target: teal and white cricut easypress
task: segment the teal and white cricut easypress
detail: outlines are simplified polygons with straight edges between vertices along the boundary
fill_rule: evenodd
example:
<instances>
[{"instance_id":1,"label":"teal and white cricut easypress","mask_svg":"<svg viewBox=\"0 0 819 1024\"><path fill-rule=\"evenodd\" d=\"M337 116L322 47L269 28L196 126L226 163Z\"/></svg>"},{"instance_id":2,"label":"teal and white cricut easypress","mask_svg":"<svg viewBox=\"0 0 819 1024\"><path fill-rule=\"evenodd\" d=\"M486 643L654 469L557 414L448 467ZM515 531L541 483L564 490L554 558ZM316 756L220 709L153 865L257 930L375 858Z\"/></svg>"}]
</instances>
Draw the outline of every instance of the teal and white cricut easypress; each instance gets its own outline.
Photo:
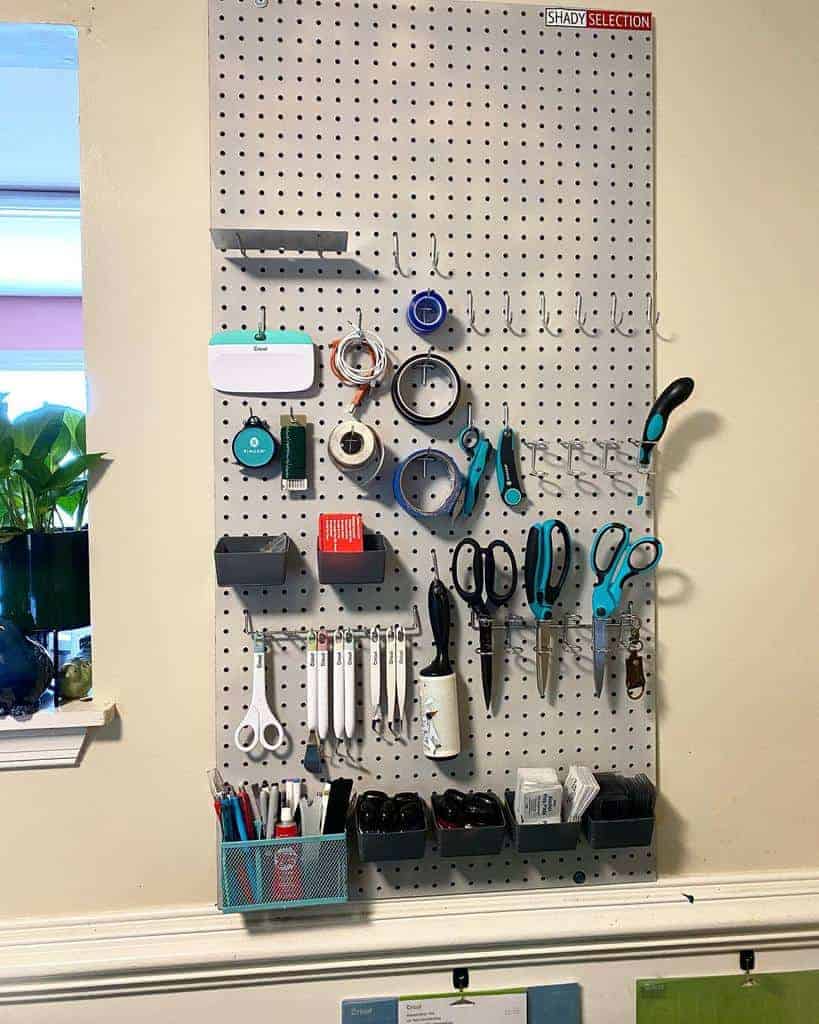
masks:
<instances>
[{"instance_id":1,"label":"teal and white cricut easypress","mask_svg":"<svg viewBox=\"0 0 819 1024\"><path fill-rule=\"evenodd\" d=\"M271 331L235 330L220 332L212 336L209 343L208 361L210 381L214 389L221 392L247 394L289 394L306 391L313 385L315 376L315 351L311 338L306 333L297 331Z\"/></svg>"}]
</instances>

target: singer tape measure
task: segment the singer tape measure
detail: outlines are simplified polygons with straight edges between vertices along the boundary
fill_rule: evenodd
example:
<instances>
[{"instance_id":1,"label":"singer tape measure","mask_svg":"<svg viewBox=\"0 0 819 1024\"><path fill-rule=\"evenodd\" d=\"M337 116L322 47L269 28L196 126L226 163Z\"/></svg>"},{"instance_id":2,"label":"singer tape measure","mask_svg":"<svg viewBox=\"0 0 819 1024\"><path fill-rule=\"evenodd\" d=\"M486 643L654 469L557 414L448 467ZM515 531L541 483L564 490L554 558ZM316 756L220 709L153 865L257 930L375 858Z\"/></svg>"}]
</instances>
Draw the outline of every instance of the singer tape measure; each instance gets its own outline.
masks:
<instances>
[{"instance_id":1,"label":"singer tape measure","mask_svg":"<svg viewBox=\"0 0 819 1024\"><path fill-rule=\"evenodd\" d=\"M251 414L240 431L234 436L232 443L232 449L234 456L239 464L248 468L261 468L271 463L277 455L278 445L276 440L263 420Z\"/></svg>"},{"instance_id":2,"label":"singer tape measure","mask_svg":"<svg viewBox=\"0 0 819 1024\"><path fill-rule=\"evenodd\" d=\"M327 443L328 454L336 467L345 472L363 471L368 466L374 466L364 483L368 483L376 477L382 468L385 452L379 436L373 428L352 418L341 422L332 430Z\"/></svg>"}]
</instances>

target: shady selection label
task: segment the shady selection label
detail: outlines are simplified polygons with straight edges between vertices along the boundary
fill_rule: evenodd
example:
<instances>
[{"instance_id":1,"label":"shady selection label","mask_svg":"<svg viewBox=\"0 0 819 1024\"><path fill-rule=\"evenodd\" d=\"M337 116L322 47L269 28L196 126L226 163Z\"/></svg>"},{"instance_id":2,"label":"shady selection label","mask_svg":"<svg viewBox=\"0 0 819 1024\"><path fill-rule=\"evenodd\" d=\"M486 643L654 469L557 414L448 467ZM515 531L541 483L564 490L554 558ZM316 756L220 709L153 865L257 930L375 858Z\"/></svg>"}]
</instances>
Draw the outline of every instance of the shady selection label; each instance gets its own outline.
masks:
<instances>
[{"instance_id":1,"label":"shady selection label","mask_svg":"<svg viewBox=\"0 0 819 1024\"><path fill-rule=\"evenodd\" d=\"M648 12L598 10L567 8L545 8L546 25L550 27L607 30L642 31L650 31L652 27L652 14Z\"/></svg>"}]
</instances>

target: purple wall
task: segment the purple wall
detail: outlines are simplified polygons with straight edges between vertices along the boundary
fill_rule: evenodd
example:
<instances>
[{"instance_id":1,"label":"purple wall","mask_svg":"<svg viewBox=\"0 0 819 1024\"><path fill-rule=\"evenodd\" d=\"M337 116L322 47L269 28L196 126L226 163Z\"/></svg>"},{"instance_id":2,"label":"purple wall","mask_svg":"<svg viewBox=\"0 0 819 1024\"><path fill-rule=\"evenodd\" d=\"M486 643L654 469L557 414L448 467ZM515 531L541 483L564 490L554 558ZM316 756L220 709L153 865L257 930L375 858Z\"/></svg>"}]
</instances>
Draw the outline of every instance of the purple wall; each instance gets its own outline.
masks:
<instances>
[{"instance_id":1,"label":"purple wall","mask_svg":"<svg viewBox=\"0 0 819 1024\"><path fill-rule=\"evenodd\" d=\"M83 348L82 312L82 299L69 297L24 297L0 296L0 349L45 350L75 350Z\"/></svg>"}]
</instances>

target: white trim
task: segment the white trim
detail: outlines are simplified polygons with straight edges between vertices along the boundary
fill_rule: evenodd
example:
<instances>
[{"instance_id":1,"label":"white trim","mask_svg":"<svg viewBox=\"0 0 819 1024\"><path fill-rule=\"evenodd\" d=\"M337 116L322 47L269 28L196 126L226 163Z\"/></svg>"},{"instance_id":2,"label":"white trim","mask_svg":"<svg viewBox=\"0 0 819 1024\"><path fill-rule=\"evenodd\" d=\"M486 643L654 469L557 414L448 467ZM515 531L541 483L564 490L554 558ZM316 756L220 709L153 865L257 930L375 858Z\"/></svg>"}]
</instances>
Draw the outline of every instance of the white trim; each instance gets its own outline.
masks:
<instances>
[{"instance_id":1,"label":"white trim","mask_svg":"<svg viewBox=\"0 0 819 1024\"><path fill-rule=\"evenodd\" d=\"M96 699L89 701L75 701L67 703L55 709L51 702L28 718L19 720L11 717L0 718L0 770L48 767L71 767L77 764L88 729L105 725L113 717L115 706L113 702Z\"/></svg>"},{"instance_id":2,"label":"white trim","mask_svg":"<svg viewBox=\"0 0 819 1024\"><path fill-rule=\"evenodd\" d=\"M214 908L172 908L139 914L113 914L98 918L29 920L0 925L0 1004L173 991L265 983L287 983L450 969L454 964L499 967L713 953L748 946L757 950L819 946L819 877L793 874L787 876L673 879L659 884L396 900L336 908L331 913L314 911L277 919L254 916L252 928L238 915L221 916Z\"/></svg>"}]
</instances>

